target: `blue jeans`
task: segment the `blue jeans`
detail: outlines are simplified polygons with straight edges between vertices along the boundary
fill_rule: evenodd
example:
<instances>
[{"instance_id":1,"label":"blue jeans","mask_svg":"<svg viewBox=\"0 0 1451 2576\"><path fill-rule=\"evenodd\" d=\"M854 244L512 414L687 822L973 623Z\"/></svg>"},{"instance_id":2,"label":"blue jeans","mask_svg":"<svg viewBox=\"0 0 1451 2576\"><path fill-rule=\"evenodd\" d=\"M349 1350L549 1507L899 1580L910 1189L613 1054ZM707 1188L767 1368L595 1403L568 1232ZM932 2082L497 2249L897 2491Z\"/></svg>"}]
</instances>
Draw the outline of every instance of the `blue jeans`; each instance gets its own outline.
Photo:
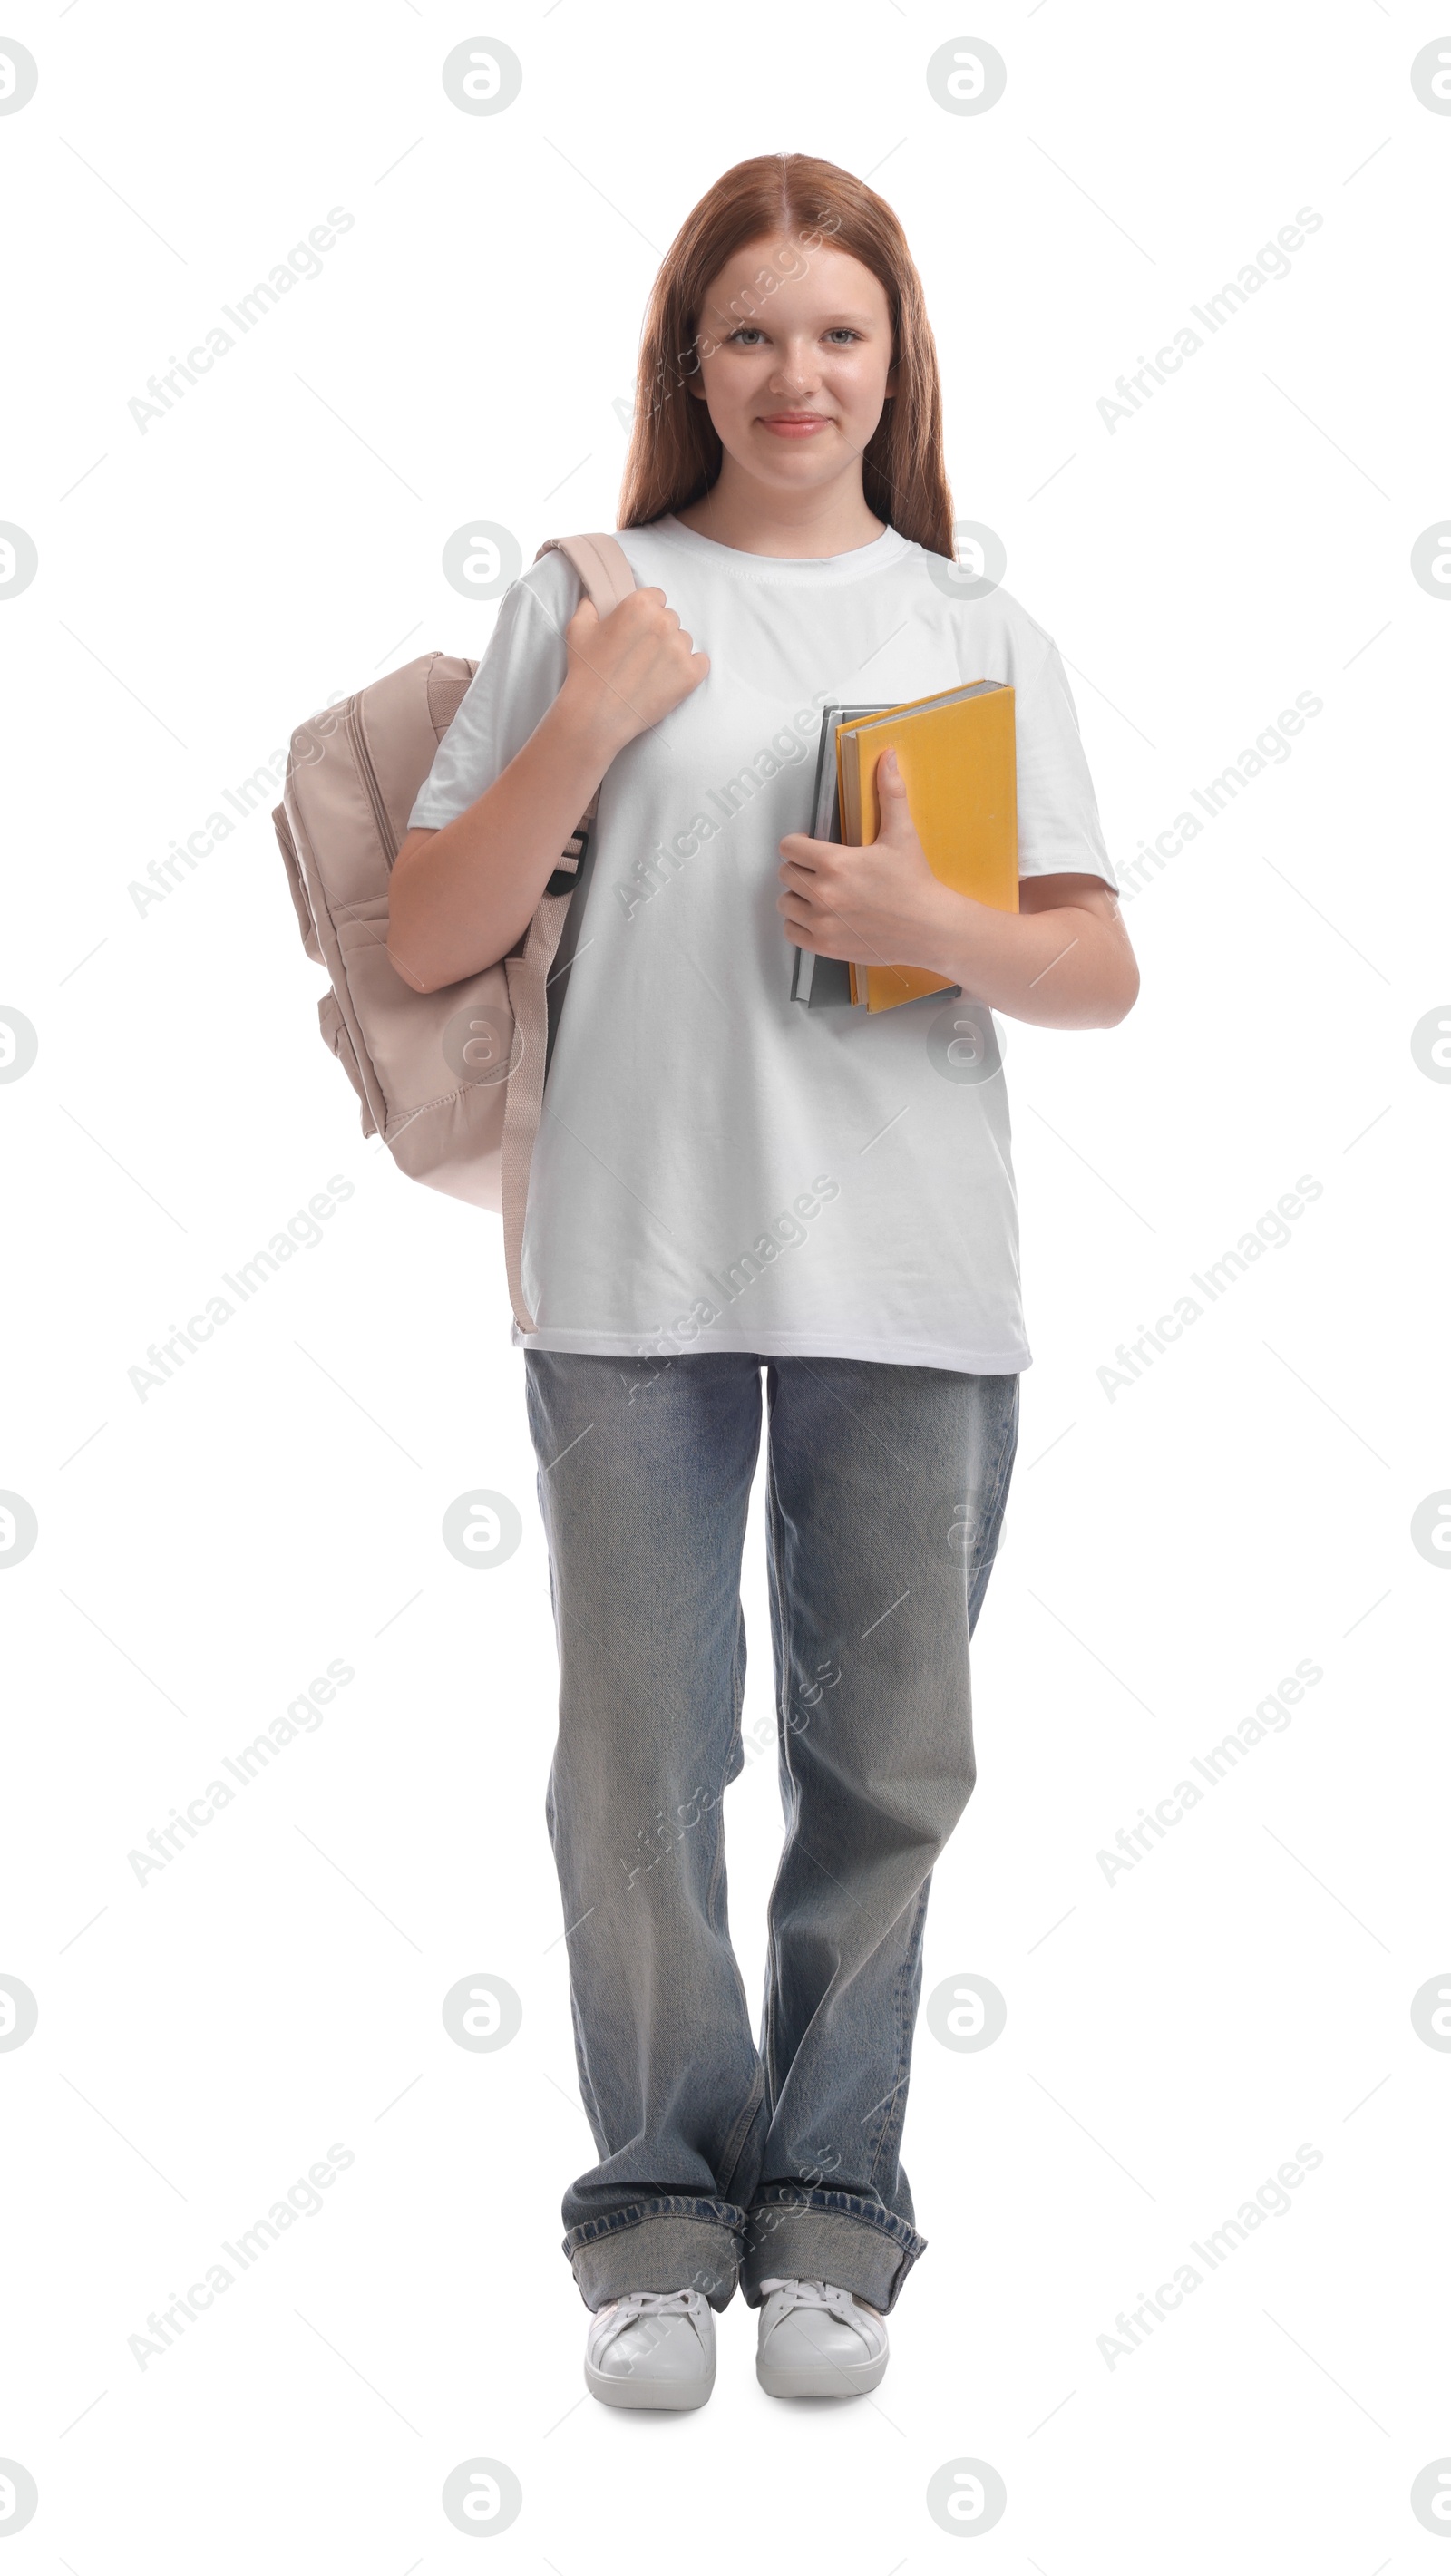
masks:
<instances>
[{"instance_id":1,"label":"blue jeans","mask_svg":"<svg viewBox=\"0 0 1451 2576\"><path fill-rule=\"evenodd\" d=\"M561 1669L560 1722L546 1811L563 1894L579 2081L600 2157L564 2196L565 2250L589 2308L632 2290L699 2289L719 2309L739 2282L751 2306L770 2275L825 2278L886 2312L923 2247L899 2156L931 1870L975 1785L968 1647L993 1560L1017 1440L1018 1378L834 1359L715 1354L634 1360L529 1351L524 1361ZM739 1582L748 1500L760 1440L762 1367L768 1420L767 1528L784 1845L768 1913L768 1963L759 2048L728 1929L722 1794L746 1760L741 1725L746 1652Z\"/></svg>"}]
</instances>

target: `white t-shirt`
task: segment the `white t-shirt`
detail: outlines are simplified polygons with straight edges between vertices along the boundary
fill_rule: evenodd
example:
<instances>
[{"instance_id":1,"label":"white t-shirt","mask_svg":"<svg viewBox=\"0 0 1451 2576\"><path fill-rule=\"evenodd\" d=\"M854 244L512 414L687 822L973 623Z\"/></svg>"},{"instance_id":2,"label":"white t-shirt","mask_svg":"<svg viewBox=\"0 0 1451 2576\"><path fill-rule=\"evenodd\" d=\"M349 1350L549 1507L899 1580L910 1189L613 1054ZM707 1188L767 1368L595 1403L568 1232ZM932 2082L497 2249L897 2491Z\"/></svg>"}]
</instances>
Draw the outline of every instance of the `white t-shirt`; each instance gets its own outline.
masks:
<instances>
[{"instance_id":1,"label":"white t-shirt","mask_svg":"<svg viewBox=\"0 0 1451 2576\"><path fill-rule=\"evenodd\" d=\"M1067 679L1054 641L1002 590L966 599L952 567L889 527L871 544L827 559L780 559L723 547L668 517L618 536L640 584L658 586L711 669L693 693L617 755L603 780L592 860L532 1164L521 1277L539 1328L519 1346L617 1356L745 1350L1011 1373L1031 1365L1021 1308L1016 1205L1000 1028L993 1015L944 993L873 1015L860 1008L809 1009L791 998L793 946L777 909L781 836L808 828L822 704L900 702L985 677L1016 689L1020 874L1093 873L1115 888ZM532 734L567 675L563 631L582 594L577 573L557 549L526 570L502 597L491 642L412 809L411 826L441 827L484 793Z\"/></svg>"}]
</instances>

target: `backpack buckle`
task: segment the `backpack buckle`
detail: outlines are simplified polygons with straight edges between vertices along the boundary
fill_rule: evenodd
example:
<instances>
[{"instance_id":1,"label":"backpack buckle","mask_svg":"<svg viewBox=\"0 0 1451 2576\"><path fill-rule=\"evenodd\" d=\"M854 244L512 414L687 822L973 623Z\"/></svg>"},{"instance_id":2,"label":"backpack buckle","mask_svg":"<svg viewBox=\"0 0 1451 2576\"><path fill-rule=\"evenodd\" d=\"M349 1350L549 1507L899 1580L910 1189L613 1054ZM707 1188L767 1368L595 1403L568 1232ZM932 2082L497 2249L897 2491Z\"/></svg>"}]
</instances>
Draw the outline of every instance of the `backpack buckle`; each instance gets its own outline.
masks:
<instances>
[{"instance_id":1,"label":"backpack buckle","mask_svg":"<svg viewBox=\"0 0 1451 2576\"><path fill-rule=\"evenodd\" d=\"M588 847L589 833L581 827L572 834L559 861L545 885L544 893L551 896L563 894L573 890Z\"/></svg>"}]
</instances>

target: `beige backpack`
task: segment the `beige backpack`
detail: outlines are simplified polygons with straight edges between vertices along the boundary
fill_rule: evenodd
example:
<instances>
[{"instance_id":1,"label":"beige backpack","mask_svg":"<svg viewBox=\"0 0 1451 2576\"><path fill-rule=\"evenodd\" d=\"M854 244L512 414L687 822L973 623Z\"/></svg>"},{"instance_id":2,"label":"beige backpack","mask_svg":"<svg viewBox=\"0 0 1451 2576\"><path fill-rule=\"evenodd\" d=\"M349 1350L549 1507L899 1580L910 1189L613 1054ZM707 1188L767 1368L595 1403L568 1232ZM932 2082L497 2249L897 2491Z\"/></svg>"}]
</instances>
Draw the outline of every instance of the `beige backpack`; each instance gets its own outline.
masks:
<instances>
[{"instance_id":1,"label":"beige backpack","mask_svg":"<svg viewBox=\"0 0 1451 2576\"><path fill-rule=\"evenodd\" d=\"M509 1293L520 1329L537 1329L521 1290L520 1259L531 1154L540 1119L548 1051L551 972L588 853L598 788L560 857L522 941L508 957L448 987L422 994L405 983L387 956L389 875L418 792L478 665L435 652L424 655L301 725L292 736L282 801L273 816L307 955L328 969L332 988L318 1002L321 1033L360 1097L363 1134L378 1134L407 1175L502 1216ZM613 535L600 533L546 540L535 559L556 548L567 554L602 619L636 586L628 560Z\"/></svg>"}]
</instances>

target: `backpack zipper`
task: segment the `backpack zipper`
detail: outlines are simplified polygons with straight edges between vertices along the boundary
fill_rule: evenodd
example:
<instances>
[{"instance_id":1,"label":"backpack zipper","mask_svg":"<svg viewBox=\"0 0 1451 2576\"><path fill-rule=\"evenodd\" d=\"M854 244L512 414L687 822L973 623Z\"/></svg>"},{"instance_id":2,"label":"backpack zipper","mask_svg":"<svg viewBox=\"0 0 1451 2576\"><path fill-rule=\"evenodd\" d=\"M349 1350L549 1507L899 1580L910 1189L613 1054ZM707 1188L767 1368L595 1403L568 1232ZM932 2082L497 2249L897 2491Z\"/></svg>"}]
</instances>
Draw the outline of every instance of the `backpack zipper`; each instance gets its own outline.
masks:
<instances>
[{"instance_id":1,"label":"backpack zipper","mask_svg":"<svg viewBox=\"0 0 1451 2576\"><path fill-rule=\"evenodd\" d=\"M397 845L364 735L359 699L356 695L347 702L346 714L348 734L358 768L368 793L385 859L390 871L397 854Z\"/></svg>"}]
</instances>

